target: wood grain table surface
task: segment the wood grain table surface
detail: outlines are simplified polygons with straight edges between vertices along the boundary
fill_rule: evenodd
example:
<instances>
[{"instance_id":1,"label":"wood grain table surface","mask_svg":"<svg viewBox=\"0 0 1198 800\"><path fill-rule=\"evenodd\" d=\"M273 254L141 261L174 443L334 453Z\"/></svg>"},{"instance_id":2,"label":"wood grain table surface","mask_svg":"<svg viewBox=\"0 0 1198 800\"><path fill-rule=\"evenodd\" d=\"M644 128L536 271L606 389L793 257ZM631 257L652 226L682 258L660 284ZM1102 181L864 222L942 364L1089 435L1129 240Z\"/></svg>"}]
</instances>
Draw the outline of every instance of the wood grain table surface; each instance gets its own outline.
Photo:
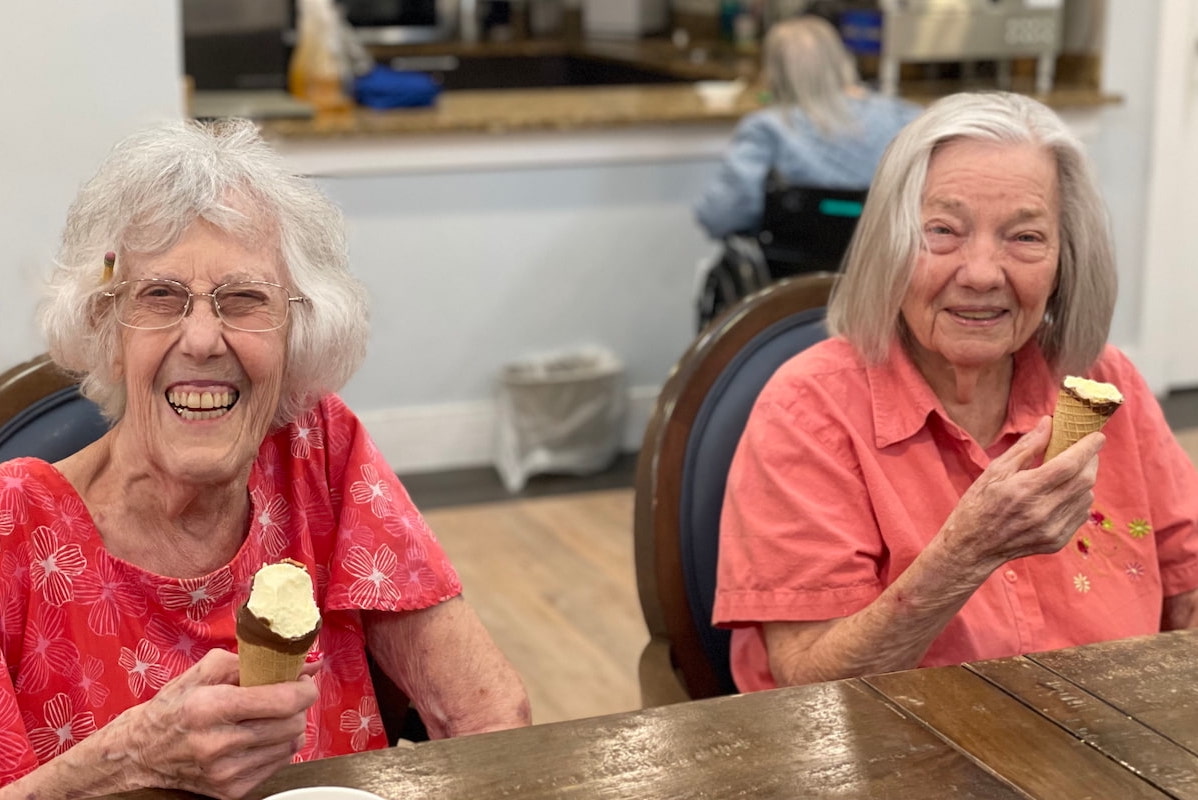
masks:
<instances>
[{"instance_id":1,"label":"wood grain table surface","mask_svg":"<svg viewBox=\"0 0 1198 800\"><path fill-rule=\"evenodd\" d=\"M260 787L255 798L297 787L331 785L359 787L389 799L596 798L762 798L944 798L1110 800L1198 797L1198 631L1184 631L952 667L915 670L695 702L378 751L288 766ZM146 790L118 795L127 800L194 797L184 792Z\"/></svg>"}]
</instances>

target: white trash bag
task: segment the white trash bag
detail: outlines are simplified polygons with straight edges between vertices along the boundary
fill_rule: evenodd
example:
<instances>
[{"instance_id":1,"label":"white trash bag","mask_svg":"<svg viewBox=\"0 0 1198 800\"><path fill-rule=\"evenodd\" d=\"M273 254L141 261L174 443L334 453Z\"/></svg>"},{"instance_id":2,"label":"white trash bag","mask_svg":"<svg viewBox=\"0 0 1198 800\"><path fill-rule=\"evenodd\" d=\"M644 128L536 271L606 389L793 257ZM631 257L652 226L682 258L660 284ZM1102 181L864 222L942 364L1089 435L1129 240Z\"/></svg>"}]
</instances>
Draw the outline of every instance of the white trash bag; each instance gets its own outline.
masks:
<instances>
[{"instance_id":1,"label":"white trash bag","mask_svg":"<svg viewBox=\"0 0 1198 800\"><path fill-rule=\"evenodd\" d=\"M608 468L619 455L627 409L623 365L615 354L603 348L591 348L532 357L503 366L499 376L495 446L495 466L508 492L521 491L530 476L538 473L593 474Z\"/></svg>"}]
</instances>

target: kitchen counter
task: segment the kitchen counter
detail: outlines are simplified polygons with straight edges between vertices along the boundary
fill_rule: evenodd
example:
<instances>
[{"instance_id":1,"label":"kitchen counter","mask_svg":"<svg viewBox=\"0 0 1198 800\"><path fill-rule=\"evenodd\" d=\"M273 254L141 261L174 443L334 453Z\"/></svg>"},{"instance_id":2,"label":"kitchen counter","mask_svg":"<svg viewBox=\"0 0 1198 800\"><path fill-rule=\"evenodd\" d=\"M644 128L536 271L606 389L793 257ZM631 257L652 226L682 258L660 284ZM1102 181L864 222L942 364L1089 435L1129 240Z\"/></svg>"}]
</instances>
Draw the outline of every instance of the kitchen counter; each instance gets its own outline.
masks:
<instances>
[{"instance_id":1,"label":"kitchen counter","mask_svg":"<svg viewBox=\"0 0 1198 800\"><path fill-rule=\"evenodd\" d=\"M516 131L561 131L654 124L677 124L731 121L763 106L757 92L747 89L730 108L706 107L690 84L680 85L453 91L443 92L433 108L382 111L360 108L341 114L317 115L310 119L273 119L260 122L267 138L373 137L408 134L471 133L499 134ZM1058 110L1097 107L1119 102L1120 97L1086 88L1061 87L1040 99ZM904 87L903 96L923 105L954 91L993 86L941 82Z\"/></svg>"},{"instance_id":2,"label":"kitchen counter","mask_svg":"<svg viewBox=\"0 0 1198 800\"><path fill-rule=\"evenodd\" d=\"M681 84L525 89L458 90L441 92L434 107L381 111L364 108L306 119L262 119L264 134L273 139L357 139L419 134L473 133L499 134L515 132L586 130L638 126L730 122L762 106L762 94L752 86L744 91L732 107L710 108L701 101L690 82ZM533 41L503 45L458 43L375 50L378 56L431 53L465 55L488 54L536 55L569 52L608 58L663 70L694 81L741 78L752 83L756 77L757 54L699 47L683 53L668 42L650 40L575 43ZM1121 98L1066 79L1059 81L1056 90L1040 98L1056 109L1096 107L1119 102ZM967 89L995 88L993 82L979 81L906 81L901 88L902 95L924 104L946 94ZM1032 78L1016 76L1011 90L1032 93Z\"/></svg>"}]
</instances>

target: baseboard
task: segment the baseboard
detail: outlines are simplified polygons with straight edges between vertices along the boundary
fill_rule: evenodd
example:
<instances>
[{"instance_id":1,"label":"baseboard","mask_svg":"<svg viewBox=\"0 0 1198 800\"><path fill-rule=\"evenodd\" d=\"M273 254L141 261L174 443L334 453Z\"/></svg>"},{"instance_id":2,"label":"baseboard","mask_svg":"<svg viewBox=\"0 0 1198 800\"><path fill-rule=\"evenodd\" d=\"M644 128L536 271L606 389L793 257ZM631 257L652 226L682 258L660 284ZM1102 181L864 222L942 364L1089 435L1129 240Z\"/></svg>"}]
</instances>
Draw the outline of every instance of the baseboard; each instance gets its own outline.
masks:
<instances>
[{"instance_id":1,"label":"baseboard","mask_svg":"<svg viewBox=\"0 0 1198 800\"><path fill-rule=\"evenodd\" d=\"M359 416L392 469L398 473L419 473L492 465L496 415L495 405L491 400L421 406L412 406L359 412ZM660 387L644 386L628 389L628 411L622 445L626 452L638 451Z\"/></svg>"}]
</instances>

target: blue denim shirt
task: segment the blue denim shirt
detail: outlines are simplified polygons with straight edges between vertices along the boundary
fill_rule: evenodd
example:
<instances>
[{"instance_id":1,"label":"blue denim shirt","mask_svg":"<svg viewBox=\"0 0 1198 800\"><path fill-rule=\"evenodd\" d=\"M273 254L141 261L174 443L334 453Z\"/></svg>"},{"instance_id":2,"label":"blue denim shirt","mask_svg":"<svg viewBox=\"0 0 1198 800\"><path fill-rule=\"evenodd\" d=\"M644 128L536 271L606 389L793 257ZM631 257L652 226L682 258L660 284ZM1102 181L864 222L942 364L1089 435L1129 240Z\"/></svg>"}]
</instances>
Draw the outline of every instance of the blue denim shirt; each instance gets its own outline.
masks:
<instances>
[{"instance_id":1,"label":"blue denim shirt","mask_svg":"<svg viewBox=\"0 0 1198 800\"><path fill-rule=\"evenodd\" d=\"M859 98L848 98L850 111L855 122L854 131L826 136L800 110L775 107L751 113L741 120L717 173L695 206L696 219L711 237L719 239L736 232L754 231L759 226L763 210L765 178L772 167L791 183L828 188L859 189L868 188L883 151L897 132L922 111L922 107L903 100L871 93Z\"/></svg>"}]
</instances>

